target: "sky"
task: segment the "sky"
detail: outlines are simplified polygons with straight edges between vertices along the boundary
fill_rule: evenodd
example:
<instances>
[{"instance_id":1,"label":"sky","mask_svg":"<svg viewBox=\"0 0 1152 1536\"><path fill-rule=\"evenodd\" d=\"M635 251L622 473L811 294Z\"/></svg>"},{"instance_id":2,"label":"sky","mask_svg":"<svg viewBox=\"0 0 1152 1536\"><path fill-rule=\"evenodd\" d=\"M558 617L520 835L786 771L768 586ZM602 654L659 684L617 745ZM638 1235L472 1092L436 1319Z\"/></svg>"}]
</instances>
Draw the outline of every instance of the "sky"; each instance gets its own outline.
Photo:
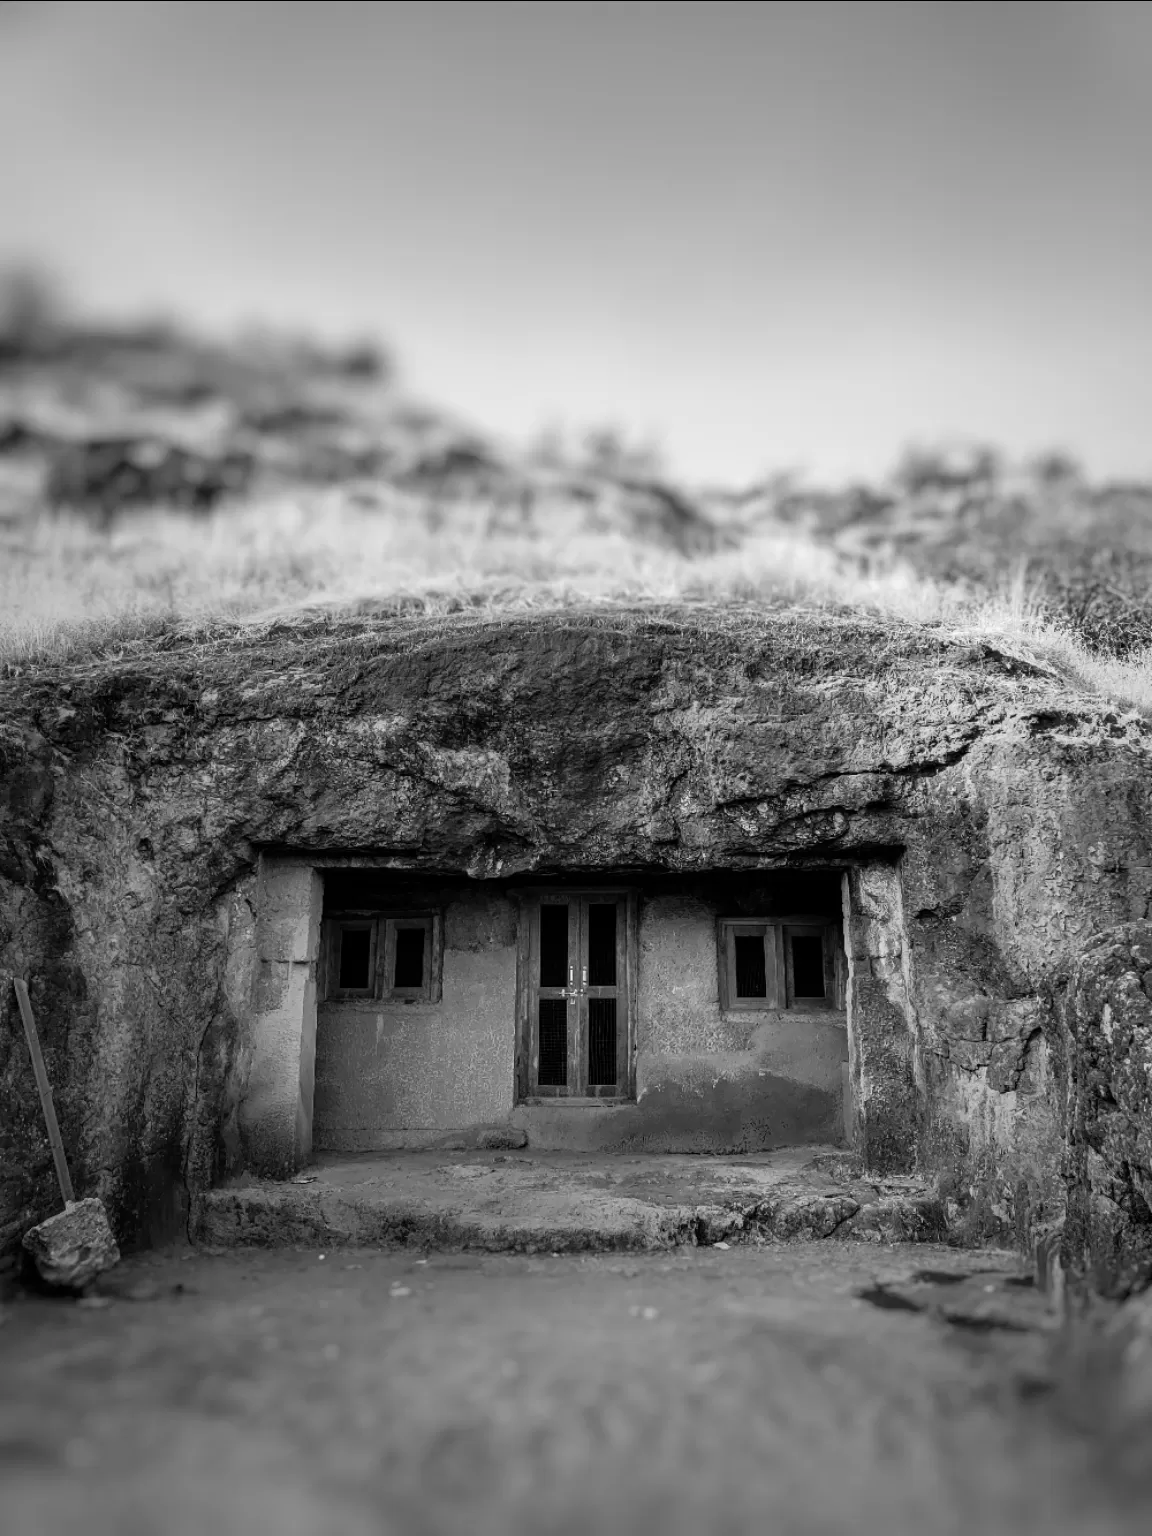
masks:
<instances>
[{"instance_id":1,"label":"sky","mask_svg":"<svg viewBox=\"0 0 1152 1536\"><path fill-rule=\"evenodd\" d=\"M1018 456L1060 446L1101 475L1152 475L1152 5L1140 3L666 3L270 3L32 3L0 4L0 257L42 258L81 305L108 312L170 311L217 331L253 321L284 323L335 338L374 332L393 347L410 388L502 435L523 438L546 426L614 425L656 443L685 477L735 483L784 469L832 480L884 473L909 443L987 440Z\"/></svg>"}]
</instances>

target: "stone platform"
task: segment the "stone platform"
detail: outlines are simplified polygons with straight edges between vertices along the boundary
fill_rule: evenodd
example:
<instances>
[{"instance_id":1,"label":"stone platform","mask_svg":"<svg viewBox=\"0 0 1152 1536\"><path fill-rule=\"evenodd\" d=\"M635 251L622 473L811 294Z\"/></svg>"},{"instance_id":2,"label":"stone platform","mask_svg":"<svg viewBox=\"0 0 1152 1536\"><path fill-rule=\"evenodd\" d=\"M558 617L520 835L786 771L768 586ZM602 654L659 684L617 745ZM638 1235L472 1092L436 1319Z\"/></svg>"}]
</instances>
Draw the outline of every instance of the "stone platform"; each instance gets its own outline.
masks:
<instances>
[{"instance_id":1,"label":"stone platform","mask_svg":"<svg viewBox=\"0 0 1152 1536\"><path fill-rule=\"evenodd\" d=\"M663 1155L611 1156L535 1151L445 1151L395 1152L355 1157L321 1156L292 1181L276 1182L245 1178L199 1195L190 1214L193 1240L209 1246L407 1246L517 1252L642 1250L834 1237L876 1242L939 1241L946 1237L944 1213L930 1186L913 1178L866 1178L843 1150L807 1147L730 1158Z\"/></svg>"}]
</instances>

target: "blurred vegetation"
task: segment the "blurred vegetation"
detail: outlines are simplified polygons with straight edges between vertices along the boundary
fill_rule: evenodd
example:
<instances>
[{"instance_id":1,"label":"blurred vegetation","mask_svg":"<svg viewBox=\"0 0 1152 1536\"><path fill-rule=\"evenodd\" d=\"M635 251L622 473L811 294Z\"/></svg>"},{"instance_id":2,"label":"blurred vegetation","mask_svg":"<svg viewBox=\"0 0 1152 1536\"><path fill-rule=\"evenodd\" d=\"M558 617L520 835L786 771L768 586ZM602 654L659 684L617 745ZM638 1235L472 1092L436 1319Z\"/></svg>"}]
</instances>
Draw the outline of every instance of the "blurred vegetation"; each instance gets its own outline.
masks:
<instances>
[{"instance_id":1,"label":"blurred vegetation","mask_svg":"<svg viewBox=\"0 0 1152 1536\"><path fill-rule=\"evenodd\" d=\"M75 318L52 282L32 267L13 267L0 276L0 588L8 648L57 625L151 613L247 612L304 602L483 602L648 600L764 601L778 597L869 606L922 622L983 614L1018 634L1062 634L1079 656L1152 669L1152 485L1092 482L1069 452L1058 448L1017 466L988 444L910 447L883 482L822 489L784 473L747 486L692 488L675 483L658 450L607 423L576 434L550 432L516 452L405 392L388 349L363 336L339 346L259 331L223 341L193 336L168 319L113 326Z\"/></svg>"}]
</instances>

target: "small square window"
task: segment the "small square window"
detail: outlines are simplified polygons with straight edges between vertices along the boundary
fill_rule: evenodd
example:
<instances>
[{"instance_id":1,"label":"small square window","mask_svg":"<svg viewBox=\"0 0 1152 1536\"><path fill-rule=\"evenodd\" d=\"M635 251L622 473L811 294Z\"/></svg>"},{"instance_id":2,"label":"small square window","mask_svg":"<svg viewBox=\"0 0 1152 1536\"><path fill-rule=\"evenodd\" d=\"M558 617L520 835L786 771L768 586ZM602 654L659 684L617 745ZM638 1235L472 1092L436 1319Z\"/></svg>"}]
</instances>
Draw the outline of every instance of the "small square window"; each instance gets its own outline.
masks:
<instances>
[{"instance_id":1,"label":"small square window","mask_svg":"<svg viewBox=\"0 0 1152 1536\"><path fill-rule=\"evenodd\" d=\"M438 914L371 915L359 913L345 917L336 917L325 920L326 958L322 973L326 979L325 996L333 1000L364 998L382 1001L411 1002L440 1000L441 930Z\"/></svg>"},{"instance_id":2,"label":"small square window","mask_svg":"<svg viewBox=\"0 0 1152 1536\"><path fill-rule=\"evenodd\" d=\"M776 928L767 922L751 920L726 920L721 923L720 964L721 1001L723 1010L772 1010L783 1006L779 981L780 969Z\"/></svg>"},{"instance_id":3,"label":"small square window","mask_svg":"<svg viewBox=\"0 0 1152 1536\"><path fill-rule=\"evenodd\" d=\"M814 919L793 921L722 918L719 927L719 986L722 1011L776 1011L795 1008L805 1010L837 1007L835 926Z\"/></svg>"}]
</instances>

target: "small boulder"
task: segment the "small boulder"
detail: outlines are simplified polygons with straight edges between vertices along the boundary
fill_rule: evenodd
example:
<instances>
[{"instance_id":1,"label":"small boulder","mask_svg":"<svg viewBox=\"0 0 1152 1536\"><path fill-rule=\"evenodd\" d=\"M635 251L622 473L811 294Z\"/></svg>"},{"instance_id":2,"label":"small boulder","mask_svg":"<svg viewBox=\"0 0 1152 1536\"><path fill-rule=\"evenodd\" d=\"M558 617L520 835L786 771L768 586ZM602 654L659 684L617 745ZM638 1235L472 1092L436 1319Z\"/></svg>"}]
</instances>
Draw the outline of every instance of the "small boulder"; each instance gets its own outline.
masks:
<instances>
[{"instance_id":1,"label":"small boulder","mask_svg":"<svg viewBox=\"0 0 1152 1536\"><path fill-rule=\"evenodd\" d=\"M528 1136L526 1131L520 1128L505 1126L483 1128L478 1135L476 1145L479 1150L511 1150L525 1148L528 1144Z\"/></svg>"},{"instance_id":2,"label":"small boulder","mask_svg":"<svg viewBox=\"0 0 1152 1536\"><path fill-rule=\"evenodd\" d=\"M119 1263L120 1253L100 1199L90 1198L71 1203L61 1212L33 1228L24 1237L23 1246L31 1256L42 1279L49 1285L80 1291L99 1275Z\"/></svg>"}]
</instances>

